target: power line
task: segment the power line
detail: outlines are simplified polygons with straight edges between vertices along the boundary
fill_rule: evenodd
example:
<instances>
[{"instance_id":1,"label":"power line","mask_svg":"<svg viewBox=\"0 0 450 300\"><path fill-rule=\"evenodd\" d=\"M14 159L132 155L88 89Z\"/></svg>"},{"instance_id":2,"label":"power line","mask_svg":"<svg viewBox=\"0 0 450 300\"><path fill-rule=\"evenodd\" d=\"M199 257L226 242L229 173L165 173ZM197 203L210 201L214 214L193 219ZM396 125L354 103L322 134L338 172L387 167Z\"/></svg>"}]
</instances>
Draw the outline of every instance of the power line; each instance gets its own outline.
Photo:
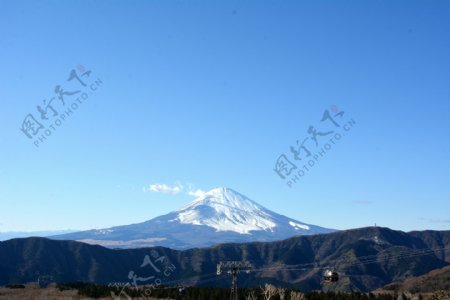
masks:
<instances>
[{"instance_id":1,"label":"power line","mask_svg":"<svg viewBox=\"0 0 450 300\"><path fill-rule=\"evenodd\" d=\"M343 258L332 260L328 260L325 265L317 265L321 262L315 262L291 265L285 265L257 268L253 268L249 262L233 261L235 262L220 262L217 266L217 272L193 276L177 280L170 281L163 284L168 285L184 283L193 279L196 285L222 279L216 276L221 274L225 271L233 276L232 270L233 264L235 264L240 267L239 271L244 271L248 273L251 271L259 273L261 272L274 270L277 271L298 271L317 270L328 269L330 264L339 264L347 267L368 265L380 261L392 259L402 259L416 257L431 254L437 251L441 251L445 252L450 251L450 247L438 247L436 248L432 248L410 249L399 251L395 253L388 253L396 249L389 248L382 251L375 255L356 256L352 258L356 261L349 262L350 258ZM232 280L232 296L236 298L237 292L237 271L235 281ZM155 289L170 289L174 287L158 287ZM208 279L201 279L211 277L213 277Z\"/></svg>"}]
</instances>

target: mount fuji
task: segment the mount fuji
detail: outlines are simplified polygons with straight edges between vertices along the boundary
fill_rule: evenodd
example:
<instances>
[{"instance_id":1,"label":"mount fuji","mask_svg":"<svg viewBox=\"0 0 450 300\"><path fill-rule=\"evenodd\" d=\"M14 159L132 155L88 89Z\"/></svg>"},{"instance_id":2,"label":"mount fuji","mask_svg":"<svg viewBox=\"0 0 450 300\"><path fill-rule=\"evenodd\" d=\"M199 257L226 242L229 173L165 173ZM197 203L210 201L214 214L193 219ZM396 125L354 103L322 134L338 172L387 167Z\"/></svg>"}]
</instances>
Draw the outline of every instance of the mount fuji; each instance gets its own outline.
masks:
<instances>
[{"instance_id":1,"label":"mount fuji","mask_svg":"<svg viewBox=\"0 0 450 300\"><path fill-rule=\"evenodd\" d=\"M273 212L256 203L245 196L229 188L215 188L180 209L142 223L113 227L105 229L90 230L54 236L50 238L61 240L74 240L92 244L96 244L111 248L133 248L153 246L162 246L177 249L182 249L211 246L215 244L229 242L274 241L300 235L305 235L329 233L335 230L304 223Z\"/></svg>"}]
</instances>

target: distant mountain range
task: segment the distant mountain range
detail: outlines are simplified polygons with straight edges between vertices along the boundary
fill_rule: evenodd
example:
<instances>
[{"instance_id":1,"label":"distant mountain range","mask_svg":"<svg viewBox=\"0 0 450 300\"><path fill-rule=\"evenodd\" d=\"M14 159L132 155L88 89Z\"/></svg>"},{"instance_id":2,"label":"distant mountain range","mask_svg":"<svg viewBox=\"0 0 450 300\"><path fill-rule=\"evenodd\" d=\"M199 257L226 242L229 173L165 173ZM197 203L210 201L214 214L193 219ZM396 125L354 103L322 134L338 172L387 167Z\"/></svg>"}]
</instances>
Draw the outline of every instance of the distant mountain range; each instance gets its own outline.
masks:
<instances>
[{"instance_id":1,"label":"distant mountain range","mask_svg":"<svg viewBox=\"0 0 450 300\"><path fill-rule=\"evenodd\" d=\"M210 246L219 243L232 242L273 241L287 238L298 235L304 235L334 232L334 230L304 223L273 212L265 208L241 194L229 188L215 188L178 210L142 223L109 228L84 231L55 236L50 238L62 240L74 240L92 244L96 244L112 248L133 248L151 246L162 246L177 249L183 249Z\"/></svg>"},{"instance_id":2,"label":"distant mountain range","mask_svg":"<svg viewBox=\"0 0 450 300\"><path fill-rule=\"evenodd\" d=\"M0 241L2 241L14 238L33 237L45 237L57 235L60 235L75 232L78 230L56 230L52 231L50 230L48 231L27 231L29 232L23 231L12 231L0 232Z\"/></svg>"},{"instance_id":3,"label":"distant mountain range","mask_svg":"<svg viewBox=\"0 0 450 300\"><path fill-rule=\"evenodd\" d=\"M431 271L450 265L450 231L401 232L379 227L370 227L326 234L299 236L280 241L222 244L202 249L176 250L160 247L133 249L108 249L100 246L71 241L62 241L39 238L14 239L0 243L0 284L34 282L38 275L52 275L58 282L64 282L81 280L106 284L116 282L130 282L137 278L144 279L154 276L151 280L160 280L164 284L176 284L229 287L231 278L226 274L216 276L216 264L222 261L250 261L254 270L249 274L241 274L239 278L239 286L258 286L268 283L307 290L321 289L325 290L360 291L368 291L380 288L392 282L399 282L411 277L423 275ZM333 268L340 275L340 280L334 284L326 284L321 281L323 270Z\"/></svg>"}]
</instances>

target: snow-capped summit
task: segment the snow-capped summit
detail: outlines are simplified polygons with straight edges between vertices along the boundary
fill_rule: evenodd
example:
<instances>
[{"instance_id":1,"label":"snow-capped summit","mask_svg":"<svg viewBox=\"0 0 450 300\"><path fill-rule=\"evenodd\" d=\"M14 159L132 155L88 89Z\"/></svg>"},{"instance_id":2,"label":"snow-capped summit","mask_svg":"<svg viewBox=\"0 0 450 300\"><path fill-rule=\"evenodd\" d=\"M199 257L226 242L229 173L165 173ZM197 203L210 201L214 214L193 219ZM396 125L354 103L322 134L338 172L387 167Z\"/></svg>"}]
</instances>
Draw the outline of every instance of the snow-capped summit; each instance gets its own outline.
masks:
<instances>
[{"instance_id":1,"label":"snow-capped summit","mask_svg":"<svg viewBox=\"0 0 450 300\"><path fill-rule=\"evenodd\" d=\"M215 188L195 200L186 206L177 211L177 217L173 220L176 220L183 224L204 225L214 228L218 231L231 231L243 234L248 234L252 231L259 230L271 231L277 225L271 216L269 211L255 202L233 190L228 188Z\"/></svg>"},{"instance_id":2,"label":"snow-capped summit","mask_svg":"<svg viewBox=\"0 0 450 300\"><path fill-rule=\"evenodd\" d=\"M183 207L172 212L142 223L115 227L104 229L78 232L52 237L58 239L69 239L116 248L131 248L157 245L180 249L209 246L219 243L230 242L269 241L284 239L297 235L327 233L334 230L304 223L273 212L262 206L245 196L229 188L218 187L209 191Z\"/></svg>"}]
</instances>

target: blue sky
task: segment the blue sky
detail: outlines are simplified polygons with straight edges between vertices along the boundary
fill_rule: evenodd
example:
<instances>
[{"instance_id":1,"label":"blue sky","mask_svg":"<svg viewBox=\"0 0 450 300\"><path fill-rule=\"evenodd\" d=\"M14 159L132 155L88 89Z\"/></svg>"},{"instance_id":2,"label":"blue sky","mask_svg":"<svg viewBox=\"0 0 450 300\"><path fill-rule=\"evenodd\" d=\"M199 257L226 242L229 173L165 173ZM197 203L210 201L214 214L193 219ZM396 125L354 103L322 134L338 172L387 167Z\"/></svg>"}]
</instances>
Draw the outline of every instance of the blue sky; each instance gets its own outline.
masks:
<instances>
[{"instance_id":1,"label":"blue sky","mask_svg":"<svg viewBox=\"0 0 450 300\"><path fill-rule=\"evenodd\" d=\"M222 186L233 188L270 209L308 223L340 229L359 227L376 224L402 230L450 229L450 138L450 1L329 1L1 1L0 6L0 77L3 107L0 122L0 231L25 230L89 229L141 222L176 209L194 199L192 192ZM342 122L354 119L355 125L291 187L274 172L276 160L282 154L296 164L289 148L308 136L308 127L343 130L320 120L324 112L333 105L343 112ZM55 96L55 87L59 85L72 92L84 88L74 80L67 81L72 69L81 74L83 67L92 73L83 77L89 97L38 147L20 129L28 113L43 123L36 108ZM156 184L179 187L179 193L153 192ZM58 98L53 103L60 116L66 108ZM73 104L80 93L66 97L66 106ZM98 78L102 82L94 92L88 89ZM326 138L319 136L320 145L324 145Z\"/></svg>"}]
</instances>

